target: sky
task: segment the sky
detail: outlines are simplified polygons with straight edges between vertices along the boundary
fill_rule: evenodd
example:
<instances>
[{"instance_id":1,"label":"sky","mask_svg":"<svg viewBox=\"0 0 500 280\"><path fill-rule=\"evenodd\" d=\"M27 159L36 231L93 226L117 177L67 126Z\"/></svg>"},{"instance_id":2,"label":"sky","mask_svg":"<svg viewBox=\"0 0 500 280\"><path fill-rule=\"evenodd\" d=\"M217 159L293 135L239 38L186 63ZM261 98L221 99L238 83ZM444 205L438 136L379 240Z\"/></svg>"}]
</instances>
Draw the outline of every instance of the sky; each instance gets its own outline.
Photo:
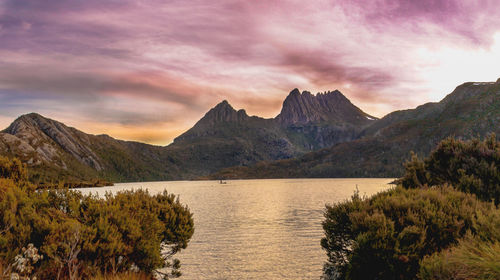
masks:
<instances>
[{"instance_id":1,"label":"sky","mask_svg":"<svg viewBox=\"0 0 500 280\"><path fill-rule=\"evenodd\" d=\"M337 89L365 112L380 117L395 110L412 108L423 103L438 101L460 84L469 81L496 81L500 75L500 0L439 1L435 0L387 0L313 1L283 0L277 1L171 0L0 0L0 128L6 127L21 114L36 112L89 133L110 135L116 138L165 145L192 126L211 108L225 99L237 109L245 108L248 114L269 118L278 115L284 99L294 87L314 93Z\"/></svg>"}]
</instances>

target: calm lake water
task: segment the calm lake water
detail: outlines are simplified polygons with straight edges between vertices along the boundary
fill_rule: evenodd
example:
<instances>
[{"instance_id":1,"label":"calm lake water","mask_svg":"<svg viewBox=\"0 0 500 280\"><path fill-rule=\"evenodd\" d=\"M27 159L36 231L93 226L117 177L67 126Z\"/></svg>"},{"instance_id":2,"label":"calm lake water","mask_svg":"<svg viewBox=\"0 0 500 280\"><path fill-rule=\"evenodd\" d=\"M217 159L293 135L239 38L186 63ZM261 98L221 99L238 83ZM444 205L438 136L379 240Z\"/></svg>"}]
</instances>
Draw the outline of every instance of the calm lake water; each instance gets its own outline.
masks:
<instances>
[{"instance_id":1,"label":"calm lake water","mask_svg":"<svg viewBox=\"0 0 500 280\"><path fill-rule=\"evenodd\" d=\"M187 205L194 214L195 232L187 248L175 257L181 260L182 279L320 279L326 256L320 245L320 241L323 236L321 225L325 204L329 204L350 198L357 186L361 194L371 195L391 187L387 184L393 179L271 179L267 180L236 180L221 184L217 181L179 181L157 182L123 183L110 187L81 189L83 193L96 193L103 194L107 191L115 192L127 189L147 189L152 193L166 191L179 195L182 203Z\"/></svg>"}]
</instances>

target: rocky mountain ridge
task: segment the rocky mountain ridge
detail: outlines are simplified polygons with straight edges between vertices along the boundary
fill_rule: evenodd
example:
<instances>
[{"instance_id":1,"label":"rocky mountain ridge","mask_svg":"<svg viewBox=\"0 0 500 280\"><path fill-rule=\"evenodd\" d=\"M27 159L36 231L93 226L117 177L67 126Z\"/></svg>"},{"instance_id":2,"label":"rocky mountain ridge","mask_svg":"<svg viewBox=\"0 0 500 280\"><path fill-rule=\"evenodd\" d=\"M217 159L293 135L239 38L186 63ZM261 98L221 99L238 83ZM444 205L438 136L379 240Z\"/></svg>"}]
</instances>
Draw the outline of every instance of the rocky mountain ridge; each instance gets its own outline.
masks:
<instances>
[{"instance_id":1,"label":"rocky mountain ridge","mask_svg":"<svg viewBox=\"0 0 500 280\"><path fill-rule=\"evenodd\" d=\"M216 177L255 178L278 177L389 177L398 176L403 162L411 150L425 156L436 143L450 135L467 138L492 132L500 133L500 80L495 83L464 83L440 102L424 104L414 109L393 112L379 120L363 112L338 91L316 94L293 90L284 101L282 110L276 118L268 119L247 115L244 110L236 110L225 100L210 110L189 130L175 139L173 143L164 147L129 141L118 140L105 135L90 135L34 113L21 116L0 134L0 155L19 158L33 168L32 178L36 181L101 178L118 182L131 181L192 179L211 174Z\"/></svg>"},{"instance_id":2,"label":"rocky mountain ridge","mask_svg":"<svg viewBox=\"0 0 500 280\"><path fill-rule=\"evenodd\" d=\"M276 162L262 162L250 167L235 167L226 169L214 174L209 178L274 178L297 177L397 177L402 174L404 161L410 157L410 151L415 151L418 155L425 156L443 139L450 136L468 140L473 137L483 137L490 133L500 134L500 79L496 82L481 83L471 82L462 84L439 102L425 104L412 109L393 112L378 120L363 130L359 139L334 145L332 147L308 153L296 159L292 159Z\"/></svg>"},{"instance_id":3,"label":"rocky mountain ridge","mask_svg":"<svg viewBox=\"0 0 500 280\"><path fill-rule=\"evenodd\" d=\"M73 128L70 128L59 122L45 118L38 114L34 113L30 113L20 117L2 132L13 135L29 144L40 156L42 160L48 161L55 160L57 156L56 150L53 146L58 146L68 153L81 163L87 165L99 171L103 169L102 165L99 161L97 155L88 147L90 144L89 135L81 132ZM65 166L63 161L61 164Z\"/></svg>"},{"instance_id":4,"label":"rocky mountain ridge","mask_svg":"<svg viewBox=\"0 0 500 280\"><path fill-rule=\"evenodd\" d=\"M282 112L277 118L269 119L246 115L245 110L235 110L225 99L210 110L190 129L175 139L173 143L165 147L159 147L131 141L121 141L105 135L90 135L35 113L26 114L18 118L6 129L0 133L0 154L18 157L35 168L39 180L50 180L58 174L77 179L98 177L116 181L147 180L191 179L212 173L222 168L238 165L251 165L263 160L272 160L292 158L313 150L343 141L349 141L356 138L359 133L370 121L365 118L363 122L352 121L354 113L362 117L369 116L356 107L338 91L314 96L305 92L296 97L294 89L284 103ZM286 119L286 113L299 116L300 120ZM342 112L347 112L343 121ZM289 100L295 100L292 105Z\"/></svg>"},{"instance_id":5,"label":"rocky mountain ridge","mask_svg":"<svg viewBox=\"0 0 500 280\"><path fill-rule=\"evenodd\" d=\"M372 121L378 118L366 114L353 104L338 90L321 93L314 95L307 91L300 92L298 89L293 89L284 101L282 109L280 113L276 118L279 123L285 126L298 125L306 125L312 123L330 123L360 125L367 125Z\"/></svg>"},{"instance_id":6,"label":"rocky mountain ridge","mask_svg":"<svg viewBox=\"0 0 500 280\"><path fill-rule=\"evenodd\" d=\"M254 131L257 135L260 131L281 139L282 144L289 143L287 150L295 150L295 152L287 153L285 157L295 156L301 153L322 148L328 147L334 144L357 139L360 132L376 120L377 118L367 114L354 105L338 90L313 95L309 92L305 91L301 93L298 89L293 89L284 101L280 114L274 118L266 119L254 116L248 116L243 109L237 111L225 100L213 108L189 130L175 139L174 144L185 140L218 135L228 137L238 134L239 129ZM224 127L232 127L229 135L222 133ZM273 159L272 157L265 160Z\"/></svg>"}]
</instances>

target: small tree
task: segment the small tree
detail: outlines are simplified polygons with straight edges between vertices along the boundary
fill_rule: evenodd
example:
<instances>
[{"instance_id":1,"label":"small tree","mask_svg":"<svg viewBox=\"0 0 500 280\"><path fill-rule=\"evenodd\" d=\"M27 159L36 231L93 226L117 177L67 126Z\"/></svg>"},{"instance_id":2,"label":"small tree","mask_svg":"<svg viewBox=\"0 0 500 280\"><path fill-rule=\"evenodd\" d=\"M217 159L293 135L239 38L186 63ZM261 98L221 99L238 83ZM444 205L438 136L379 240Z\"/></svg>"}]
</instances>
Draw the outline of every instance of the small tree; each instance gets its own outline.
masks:
<instances>
[{"instance_id":1,"label":"small tree","mask_svg":"<svg viewBox=\"0 0 500 280\"><path fill-rule=\"evenodd\" d=\"M78 256L81 250L82 245L81 232L81 225L77 222L73 220L65 218L62 218L62 220L55 222L51 232L46 237L42 248L44 252L58 267L57 278L55 279L60 279L64 269L66 267L67 277L71 280L77 280L80 266Z\"/></svg>"}]
</instances>

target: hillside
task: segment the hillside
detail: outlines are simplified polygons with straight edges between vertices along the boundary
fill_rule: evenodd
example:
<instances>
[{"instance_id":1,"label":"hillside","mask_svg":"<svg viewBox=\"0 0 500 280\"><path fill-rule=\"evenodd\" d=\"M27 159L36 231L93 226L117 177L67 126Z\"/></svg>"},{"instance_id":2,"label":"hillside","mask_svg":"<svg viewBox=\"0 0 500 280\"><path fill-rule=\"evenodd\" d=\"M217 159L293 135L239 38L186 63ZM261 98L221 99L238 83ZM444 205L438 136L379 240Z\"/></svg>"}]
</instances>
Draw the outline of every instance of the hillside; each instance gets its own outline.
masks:
<instances>
[{"instance_id":1,"label":"hillside","mask_svg":"<svg viewBox=\"0 0 500 280\"><path fill-rule=\"evenodd\" d=\"M156 146L135 142L118 140L106 135L90 135L35 113L24 115L15 120L11 125L0 133L0 154L19 158L30 166L32 180L38 182L55 182L61 180L87 180L100 178L113 181L136 181L159 180L192 179L204 176L230 166L248 166L264 160L288 159L299 156L307 152L357 138L361 131L376 120L355 106L338 91L314 95L307 92L300 93L296 88L289 95L283 104L282 112L275 119L265 119L254 116L248 116L244 110L237 111L225 100L210 110L190 129L175 139L173 143L165 147Z\"/></svg>"},{"instance_id":2,"label":"hillside","mask_svg":"<svg viewBox=\"0 0 500 280\"><path fill-rule=\"evenodd\" d=\"M61 180L86 180L99 178L116 181L151 179L169 179L171 172L175 169L175 165L165 165L160 161L163 151L161 147L134 142L116 140L106 135L97 136L84 133L76 129L34 113L21 116L17 119L6 129L0 135L0 154L19 158L33 169L31 177L34 182L49 182Z\"/></svg>"},{"instance_id":3,"label":"hillside","mask_svg":"<svg viewBox=\"0 0 500 280\"><path fill-rule=\"evenodd\" d=\"M379 120L363 112L338 91L319 93L315 95L293 89L284 101L282 109L277 118L267 119L249 115L243 110L236 110L225 100L210 110L190 129L175 139L173 143L164 147L129 141L118 140L106 135L90 135L34 113L21 116L0 133L0 154L19 158L30 166L32 180L36 182L48 182L104 179L117 182L134 181L195 179L205 176L209 178L265 178L288 177L395 177L401 175L403 162L409 157L410 150L425 156L441 140L449 136L467 139L473 136L483 136L491 132L500 133L500 81L489 83L464 83L439 102L425 104L414 109L393 112Z\"/></svg>"},{"instance_id":4,"label":"hillside","mask_svg":"<svg viewBox=\"0 0 500 280\"><path fill-rule=\"evenodd\" d=\"M181 170L188 170L194 175L205 175L230 166L248 166L261 161L293 158L308 152L358 138L359 133L376 119L363 112L338 91L313 95L306 91L301 93L295 88L284 101L281 112L276 118L268 119L248 115L243 109L237 111L226 101L221 102L213 108L189 130L175 139L173 143L166 148L169 154L175 154L180 163Z\"/></svg>"},{"instance_id":5,"label":"hillside","mask_svg":"<svg viewBox=\"0 0 500 280\"><path fill-rule=\"evenodd\" d=\"M236 167L222 170L208 178L269 178L292 177L399 177L402 173L402 164L410 155L411 150L422 156L427 155L439 141L449 136L466 139L476 136L482 137L493 132L500 136L500 79L495 83L466 83L459 86L451 93L438 103L428 103L414 109L393 112L364 129L361 133L360 139L335 145L329 148L306 154L300 158L270 162L261 162L251 167Z\"/></svg>"}]
</instances>

